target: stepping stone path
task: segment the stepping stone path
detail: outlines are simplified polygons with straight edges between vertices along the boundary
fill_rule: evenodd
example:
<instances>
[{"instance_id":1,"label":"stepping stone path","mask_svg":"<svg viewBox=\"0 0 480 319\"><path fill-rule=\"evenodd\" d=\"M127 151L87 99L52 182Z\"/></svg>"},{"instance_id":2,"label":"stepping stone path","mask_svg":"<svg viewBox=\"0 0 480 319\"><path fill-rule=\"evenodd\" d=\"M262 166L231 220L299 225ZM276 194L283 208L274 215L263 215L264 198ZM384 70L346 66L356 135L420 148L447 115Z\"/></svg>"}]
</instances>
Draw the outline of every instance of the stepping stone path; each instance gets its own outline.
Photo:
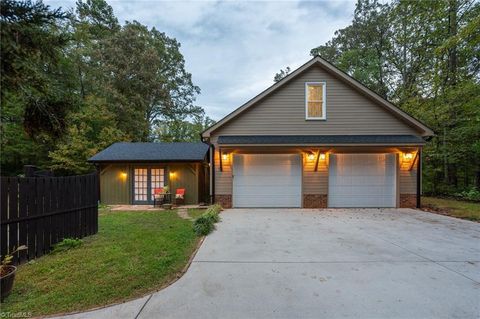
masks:
<instances>
[{"instance_id":1,"label":"stepping stone path","mask_svg":"<svg viewBox=\"0 0 480 319\"><path fill-rule=\"evenodd\" d=\"M178 208L177 211L178 216L182 218L183 219L191 220L192 218L189 216L188 211L186 208Z\"/></svg>"}]
</instances>

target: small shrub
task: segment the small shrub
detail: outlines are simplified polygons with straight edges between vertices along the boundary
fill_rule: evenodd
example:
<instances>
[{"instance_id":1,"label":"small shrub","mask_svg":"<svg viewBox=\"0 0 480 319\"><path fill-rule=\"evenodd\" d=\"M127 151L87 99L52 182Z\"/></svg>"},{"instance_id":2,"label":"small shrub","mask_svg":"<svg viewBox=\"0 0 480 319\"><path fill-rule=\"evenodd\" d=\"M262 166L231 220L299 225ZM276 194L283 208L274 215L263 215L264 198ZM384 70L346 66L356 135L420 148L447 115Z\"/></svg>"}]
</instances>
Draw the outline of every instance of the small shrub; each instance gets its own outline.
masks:
<instances>
[{"instance_id":1,"label":"small shrub","mask_svg":"<svg viewBox=\"0 0 480 319\"><path fill-rule=\"evenodd\" d=\"M211 205L207 210L207 211L197 218L194 222L193 226L195 233L199 236L203 236L207 235L212 232L215 228L214 224L220 221L220 217L219 214L221 210L221 205Z\"/></svg>"},{"instance_id":2,"label":"small shrub","mask_svg":"<svg viewBox=\"0 0 480 319\"><path fill-rule=\"evenodd\" d=\"M193 228L195 232L198 236L203 236L207 235L212 232L215 228L214 222L213 221L210 217L205 214L203 214L194 221Z\"/></svg>"},{"instance_id":3,"label":"small shrub","mask_svg":"<svg viewBox=\"0 0 480 319\"><path fill-rule=\"evenodd\" d=\"M474 187L471 188L460 193L457 193L456 196L460 197L460 198L472 201L480 201L480 190Z\"/></svg>"},{"instance_id":4,"label":"small shrub","mask_svg":"<svg viewBox=\"0 0 480 319\"><path fill-rule=\"evenodd\" d=\"M52 251L52 253L57 253L62 252L81 246L83 242L82 241L81 239L75 238L77 239L69 238L65 238L60 242L54 245L54 247Z\"/></svg>"}]
</instances>

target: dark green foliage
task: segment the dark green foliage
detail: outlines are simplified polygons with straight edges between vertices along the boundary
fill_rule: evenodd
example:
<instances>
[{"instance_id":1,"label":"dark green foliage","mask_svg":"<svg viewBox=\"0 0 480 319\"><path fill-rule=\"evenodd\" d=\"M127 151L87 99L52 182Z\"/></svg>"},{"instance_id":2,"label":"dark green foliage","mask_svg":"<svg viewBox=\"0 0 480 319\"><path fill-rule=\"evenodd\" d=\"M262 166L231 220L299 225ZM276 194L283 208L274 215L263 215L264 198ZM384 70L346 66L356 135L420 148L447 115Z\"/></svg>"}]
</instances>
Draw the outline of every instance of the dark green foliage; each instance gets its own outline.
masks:
<instances>
[{"instance_id":1,"label":"dark green foliage","mask_svg":"<svg viewBox=\"0 0 480 319\"><path fill-rule=\"evenodd\" d=\"M81 246L83 242L82 241L81 239L75 238L77 239L71 238L65 238L60 242L54 245L54 247L52 251L52 253L56 253L65 251Z\"/></svg>"},{"instance_id":2,"label":"dark green foliage","mask_svg":"<svg viewBox=\"0 0 480 319\"><path fill-rule=\"evenodd\" d=\"M1 58L2 150L1 166L3 175L20 173L24 164L32 164L45 168L51 168L63 174L84 173L94 169L86 161L89 157L112 143L120 141L185 140L199 139L198 133L213 121L204 115L203 108L192 105L200 89L192 83L191 74L185 70L185 62L180 50L180 43L155 29L149 29L137 22L130 22L120 25L111 8L104 0L79 0L74 14L51 8L41 2L4 0L1 6ZM168 127L169 134L160 134L160 127Z\"/></svg>"},{"instance_id":3,"label":"dark green foliage","mask_svg":"<svg viewBox=\"0 0 480 319\"><path fill-rule=\"evenodd\" d=\"M214 121L207 116L206 117L203 112L194 116L192 121L182 120L168 120L162 121L157 124L153 133L156 140L163 142L191 142L198 141L200 134L207 128L215 123Z\"/></svg>"},{"instance_id":4,"label":"dark green foliage","mask_svg":"<svg viewBox=\"0 0 480 319\"><path fill-rule=\"evenodd\" d=\"M197 218L195 220L193 226L195 233L199 236L205 236L212 232L215 228L214 224L220 221L220 217L219 214L221 210L221 205L211 205L207 210L207 211Z\"/></svg>"},{"instance_id":5,"label":"dark green foliage","mask_svg":"<svg viewBox=\"0 0 480 319\"><path fill-rule=\"evenodd\" d=\"M21 1L6 0L1 2L1 50L2 54L1 63L1 111L2 156L1 163L3 172L18 173L24 164L29 163L42 165L48 163L47 150L53 146L57 138L62 135L67 125L66 120L67 113L75 107L76 103L71 75L72 65L65 56L64 50L69 40L69 35L62 30L61 25L67 20L67 14L58 10L52 10L41 2Z\"/></svg>"},{"instance_id":6,"label":"dark green foliage","mask_svg":"<svg viewBox=\"0 0 480 319\"><path fill-rule=\"evenodd\" d=\"M388 3L372 0L358 0L352 25L336 32L334 38L324 45L311 50L312 55L319 54L378 93L391 101L432 128L436 134L424 149L423 189L426 193L452 195L475 187L480 190L480 68L478 52L480 52L480 3L472 0L411 1L407 0L398 0Z\"/></svg>"},{"instance_id":7,"label":"dark green foliage","mask_svg":"<svg viewBox=\"0 0 480 319\"><path fill-rule=\"evenodd\" d=\"M476 188L471 188L469 189L464 191L460 193L457 193L456 196L462 199L473 201L477 201L480 202L480 190L479 190Z\"/></svg>"}]
</instances>

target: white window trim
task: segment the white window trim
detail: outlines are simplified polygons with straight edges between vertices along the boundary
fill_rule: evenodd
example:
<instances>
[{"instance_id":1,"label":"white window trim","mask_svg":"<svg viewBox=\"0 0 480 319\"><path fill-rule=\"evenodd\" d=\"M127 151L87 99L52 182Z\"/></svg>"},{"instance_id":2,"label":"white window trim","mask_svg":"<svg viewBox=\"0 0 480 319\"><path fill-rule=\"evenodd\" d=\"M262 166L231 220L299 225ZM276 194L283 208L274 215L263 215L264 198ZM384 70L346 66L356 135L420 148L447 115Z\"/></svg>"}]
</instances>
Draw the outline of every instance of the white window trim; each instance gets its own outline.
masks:
<instances>
[{"instance_id":1,"label":"white window trim","mask_svg":"<svg viewBox=\"0 0 480 319\"><path fill-rule=\"evenodd\" d=\"M320 82L305 82L305 119L308 120L326 120L326 84L325 80ZM309 117L308 114L308 86L311 85L319 85L320 83L323 87L322 94L323 103L322 104L322 117Z\"/></svg>"}]
</instances>

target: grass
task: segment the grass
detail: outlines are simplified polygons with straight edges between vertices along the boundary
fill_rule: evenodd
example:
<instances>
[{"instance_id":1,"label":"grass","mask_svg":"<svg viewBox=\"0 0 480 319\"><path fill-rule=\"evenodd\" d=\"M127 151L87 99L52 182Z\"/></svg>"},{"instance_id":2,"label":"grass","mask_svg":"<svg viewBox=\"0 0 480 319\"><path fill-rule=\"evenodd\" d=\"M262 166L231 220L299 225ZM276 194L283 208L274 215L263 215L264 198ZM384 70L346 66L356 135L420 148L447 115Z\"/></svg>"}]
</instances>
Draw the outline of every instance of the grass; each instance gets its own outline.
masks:
<instances>
[{"instance_id":1,"label":"grass","mask_svg":"<svg viewBox=\"0 0 480 319\"><path fill-rule=\"evenodd\" d=\"M94 307L110 304L141 296L160 288L173 280L186 265L199 240L192 229L192 222L178 217L175 211L158 213L158 212L101 212L99 219L99 233L84 239L82 245L64 252L48 255L28 264L19 267L13 292L2 304L2 318L4 312L16 313L21 312L28 312L35 316L84 310Z\"/></svg>"},{"instance_id":2,"label":"grass","mask_svg":"<svg viewBox=\"0 0 480 319\"><path fill-rule=\"evenodd\" d=\"M480 221L480 203L464 201L452 199L445 198L427 197L422 197L422 206L428 210L459 218L467 219L474 221Z\"/></svg>"},{"instance_id":3,"label":"grass","mask_svg":"<svg viewBox=\"0 0 480 319\"><path fill-rule=\"evenodd\" d=\"M199 217L201 215L206 212L206 209L200 209L194 208L196 209L188 209L188 214L191 218L195 219Z\"/></svg>"}]
</instances>

